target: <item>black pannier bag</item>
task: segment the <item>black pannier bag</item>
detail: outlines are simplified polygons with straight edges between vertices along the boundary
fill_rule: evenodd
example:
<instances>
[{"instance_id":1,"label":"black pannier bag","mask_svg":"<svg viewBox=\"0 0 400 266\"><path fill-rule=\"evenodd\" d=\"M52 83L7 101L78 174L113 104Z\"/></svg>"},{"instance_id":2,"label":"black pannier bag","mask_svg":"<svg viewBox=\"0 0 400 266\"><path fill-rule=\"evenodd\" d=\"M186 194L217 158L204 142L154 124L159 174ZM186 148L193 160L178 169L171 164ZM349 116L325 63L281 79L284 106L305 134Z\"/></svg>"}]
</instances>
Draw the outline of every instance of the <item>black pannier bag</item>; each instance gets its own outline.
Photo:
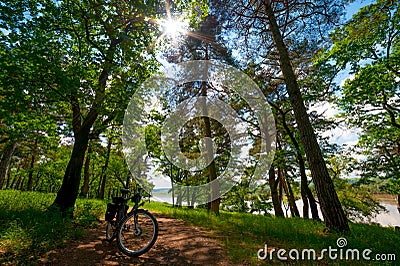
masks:
<instances>
[{"instance_id":1,"label":"black pannier bag","mask_svg":"<svg viewBox=\"0 0 400 266\"><path fill-rule=\"evenodd\" d=\"M118 207L117 209L117 204L113 203L108 203L107 206L106 214L105 215L105 219L106 221L110 221L110 222L115 218L117 211Z\"/></svg>"}]
</instances>

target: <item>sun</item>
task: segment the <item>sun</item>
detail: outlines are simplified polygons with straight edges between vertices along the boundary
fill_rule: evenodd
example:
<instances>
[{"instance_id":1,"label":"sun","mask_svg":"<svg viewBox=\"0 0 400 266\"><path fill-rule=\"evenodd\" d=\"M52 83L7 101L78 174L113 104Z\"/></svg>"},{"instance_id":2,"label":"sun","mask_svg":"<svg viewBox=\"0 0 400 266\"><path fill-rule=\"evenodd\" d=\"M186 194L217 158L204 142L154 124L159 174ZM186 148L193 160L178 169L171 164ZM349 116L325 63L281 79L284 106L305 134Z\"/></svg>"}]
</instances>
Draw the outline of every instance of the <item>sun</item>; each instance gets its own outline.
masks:
<instances>
[{"instance_id":1,"label":"sun","mask_svg":"<svg viewBox=\"0 0 400 266\"><path fill-rule=\"evenodd\" d=\"M188 23L182 20L178 20L170 18L163 20L160 21L160 23L161 29L164 35L172 38L175 39L180 36L185 34L188 31L186 30L188 27Z\"/></svg>"}]
</instances>

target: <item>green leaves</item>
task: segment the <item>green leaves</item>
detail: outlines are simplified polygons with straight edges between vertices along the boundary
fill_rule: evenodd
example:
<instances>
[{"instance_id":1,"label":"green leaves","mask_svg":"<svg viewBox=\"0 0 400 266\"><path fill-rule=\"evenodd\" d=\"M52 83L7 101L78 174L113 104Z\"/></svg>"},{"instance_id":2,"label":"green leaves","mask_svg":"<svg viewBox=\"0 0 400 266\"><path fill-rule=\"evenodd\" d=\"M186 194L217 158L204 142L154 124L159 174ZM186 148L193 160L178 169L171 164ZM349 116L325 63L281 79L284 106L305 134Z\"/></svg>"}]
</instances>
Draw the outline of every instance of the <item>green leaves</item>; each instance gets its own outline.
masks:
<instances>
[{"instance_id":1,"label":"green leaves","mask_svg":"<svg viewBox=\"0 0 400 266\"><path fill-rule=\"evenodd\" d=\"M377 3L361 8L359 12L346 24L342 27L336 29L331 37L334 43L332 49L326 54L328 58L332 59L344 69L348 63L351 65L353 72L366 63L362 60L373 60L378 61L381 59L388 59L389 55L392 51L392 46L398 43L397 33L399 30L399 1L378 1Z\"/></svg>"},{"instance_id":2,"label":"green leaves","mask_svg":"<svg viewBox=\"0 0 400 266\"><path fill-rule=\"evenodd\" d=\"M320 57L320 63L329 69L350 69L350 76L342 86L337 104L341 108L342 114L349 126L362 128L358 146L359 152L364 155L360 167L365 178L379 178L400 179L399 163L400 131L400 48L400 1L388 1L380 0L375 3L363 8L344 26L335 30L332 36L333 46Z\"/></svg>"}]
</instances>

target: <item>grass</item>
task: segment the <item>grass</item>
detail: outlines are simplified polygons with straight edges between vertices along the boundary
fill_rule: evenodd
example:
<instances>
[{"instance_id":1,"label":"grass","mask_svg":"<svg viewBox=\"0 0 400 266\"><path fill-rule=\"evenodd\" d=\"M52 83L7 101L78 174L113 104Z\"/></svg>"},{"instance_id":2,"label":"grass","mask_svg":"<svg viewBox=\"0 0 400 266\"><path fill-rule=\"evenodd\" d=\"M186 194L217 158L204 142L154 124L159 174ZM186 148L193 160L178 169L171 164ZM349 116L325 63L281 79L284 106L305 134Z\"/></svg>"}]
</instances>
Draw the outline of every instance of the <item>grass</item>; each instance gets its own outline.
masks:
<instances>
[{"instance_id":1,"label":"grass","mask_svg":"<svg viewBox=\"0 0 400 266\"><path fill-rule=\"evenodd\" d=\"M269 263L280 264L275 252L273 261L268 260L262 261L257 259L257 250L264 248L265 243L270 248L290 250L314 249L319 257L322 250L330 247L337 248L336 240L341 236L347 239L347 245L344 249L357 249L361 252L365 249L372 249L371 258L378 254L395 254L398 263L400 259L400 253L397 247L400 242L400 232L390 228L381 227L376 225L351 224L351 233L343 235L334 233L325 233L323 223L295 218L285 219L268 216L223 212L218 216L211 215L203 209L174 208L167 204L152 202L146 203L144 207L152 212L162 213L183 220L192 225L198 226L210 231L223 245L228 254L230 261L236 264L256 265ZM55 195L35 192L5 191L0 191L0 265L4 263L31 265L47 251L61 246L71 239L76 239L84 235L86 227L96 227L98 218L104 216L106 201L83 199L77 199L73 220L61 218L58 214L47 211L47 207L53 202ZM292 264L302 265L306 264L343 265L365 265L370 263L364 260L359 261L329 260L327 253L323 261L291 261ZM382 262L374 261L376 265L386 265ZM396 265L396 262L386 262L387 265Z\"/></svg>"},{"instance_id":2,"label":"grass","mask_svg":"<svg viewBox=\"0 0 400 266\"><path fill-rule=\"evenodd\" d=\"M149 210L166 214L186 221L191 224L212 230L216 237L220 239L228 253L229 258L235 263L242 263L254 265L266 263L269 259L262 261L257 258L257 251L267 244L269 248L282 249L287 250L286 257L291 249L296 249L300 252L304 249L314 249L317 253L317 257L321 255L321 251L330 247L338 250L337 242L338 238L343 237L347 240L347 245L342 248L344 259L347 249L358 249L360 253L360 260L331 260L326 252L323 260L315 264L350 265L364 265L372 263L379 265L399 265L395 263L400 261L400 253L397 247L400 242L400 232L390 228L376 225L356 224L350 224L351 233L342 234L334 233L324 233L324 223L298 218L279 218L272 216L253 215L244 213L231 213L221 211L220 216L210 215L206 210L182 208L173 208L169 205L153 202L145 205ZM376 254L394 254L397 261L372 261ZM362 252L365 248L373 251L369 255L371 261L362 260ZM275 251L273 263L280 264ZM301 261L297 264L308 264L314 261Z\"/></svg>"},{"instance_id":3,"label":"grass","mask_svg":"<svg viewBox=\"0 0 400 266\"><path fill-rule=\"evenodd\" d=\"M21 264L32 264L44 253L50 250L61 246L70 239L76 239L84 235L84 228L96 225L97 218L104 214L105 206L103 201L80 199L77 201L73 220L62 218L59 213L48 211L47 207L51 205L55 198L55 194L48 194L36 192L6 191L0 191L0 266L2 263Z\"/></svg>"}]
</instances>

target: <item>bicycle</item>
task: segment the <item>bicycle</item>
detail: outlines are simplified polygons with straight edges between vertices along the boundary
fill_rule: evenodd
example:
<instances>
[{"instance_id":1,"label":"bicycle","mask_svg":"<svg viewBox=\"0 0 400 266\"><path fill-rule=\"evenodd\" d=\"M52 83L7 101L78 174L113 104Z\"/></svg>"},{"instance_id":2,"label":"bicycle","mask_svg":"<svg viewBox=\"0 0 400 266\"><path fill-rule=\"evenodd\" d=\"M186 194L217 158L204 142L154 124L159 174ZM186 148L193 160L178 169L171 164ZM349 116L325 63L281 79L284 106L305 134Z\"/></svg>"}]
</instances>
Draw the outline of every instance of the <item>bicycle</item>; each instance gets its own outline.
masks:
<instances>
[{"instance_id":1,"label":"bicycle","mask_svg":"<svg viewBox=\"0 0 400 266\"><path fill-rule=\"evenodd\" d=\"M112 202L107 204L107 208L105 218L107 222L106 229L106 241L111 242L117 237L118 248L126 255L132 257L136 257L145 253L153 246L157 239L158 235L158 225L157 221L151 213L146 210L138 208L144 205L144 202L140 203L142 196L141 190L135 193L131 199L134 204L134 206L128 214L129 207L127 203L129 199L126 197L131 191L128 189L123 188L120 189L122 196L120 197L113 197Z\"/></svg>"}]
</instances>

